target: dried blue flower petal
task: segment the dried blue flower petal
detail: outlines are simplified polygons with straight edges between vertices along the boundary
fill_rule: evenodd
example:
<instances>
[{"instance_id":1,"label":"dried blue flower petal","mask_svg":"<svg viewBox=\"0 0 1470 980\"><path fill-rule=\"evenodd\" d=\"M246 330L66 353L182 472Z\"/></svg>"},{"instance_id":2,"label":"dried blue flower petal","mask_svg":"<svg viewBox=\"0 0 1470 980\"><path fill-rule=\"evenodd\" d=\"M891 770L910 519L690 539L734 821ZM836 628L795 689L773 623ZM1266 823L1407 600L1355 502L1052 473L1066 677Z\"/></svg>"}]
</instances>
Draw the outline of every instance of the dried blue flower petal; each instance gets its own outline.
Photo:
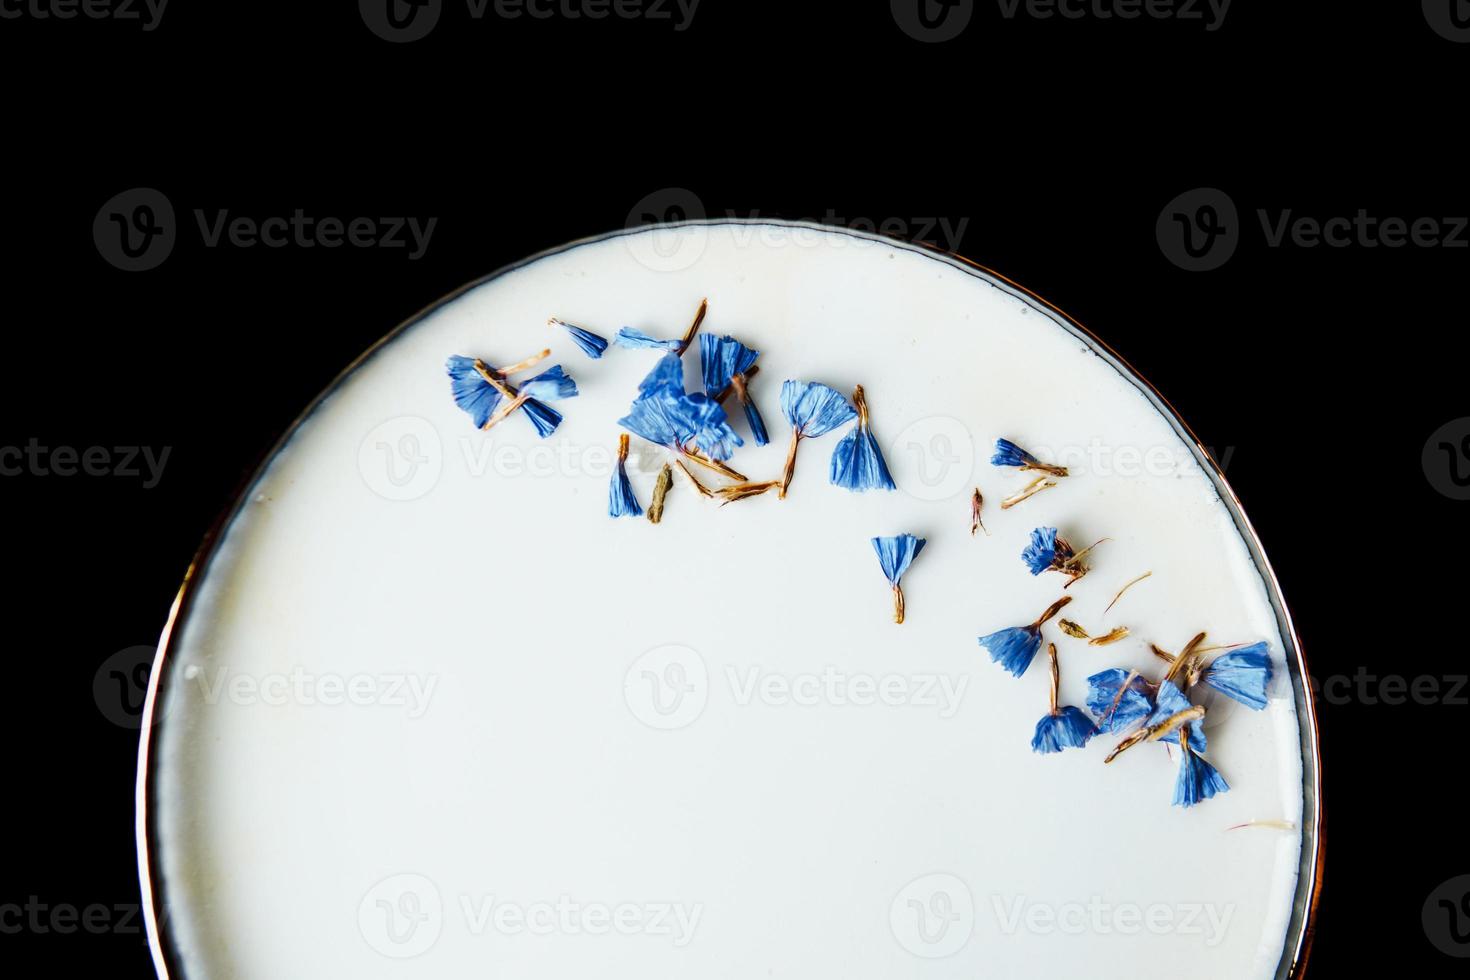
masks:
<instances>
[{"instance_id":1,"label":"dried blue flower petal","mask_svg":"<svg viewBox=\"0 0 1470 980\"><path fill-rule=\"evenodd\" d=\"M1088 677L1089 689L1086 704L1089 711L1096 717L1099 730L1106 733L1124 732L1153 715L1155 705L1147 681L1136 673L1122 668L1111 668Z\"/></svg>"},{"instance_id":2,"label":"dried blue flower petal","mask_svg":"<svg viewBox=\"0 0 1470 980\"><path fill-rule=\"evenodd\" d=\"M680 339L659 340L631 327L623 327L619 331L615 339L618 346L633 349L656 349L671 352L677 351L682 343Z\"/></svg>"},{"instance_id":3,"label":"dried blue flower petal","mask_svg":"<svg viewBox=\"0 0 1470 980\"><path fill-rule=\"evenodd\" d=\"M1089 569L1081 559L1101 541L1079 552L1065 539L1059 536L1057 529L1053 527L1033 528L1028 544L1021 557L1034 576L1048 570L1060 572L1069 578L1068 586L1087 573Z\"/></svg>"},{"instance_id":4,"label":"dried blue flower petal","mask_svg":"<svg viewBox=\"0 0 1470 980\"><path fill-rule=\"evenodd\" d=\"M890 537L873 537L871 541L885 575L892 586L895 604L894 621L899 624L904 622L905 606L901 583L902 577L926 544L926 540L910 534L902 534Z\"/></svg>"},{"instance_id":5,"label":"dried blue flower petal","mask_svg":"<svg viewBox=\"0 0 1470 980\"><path fill-rule=\"evenodd\" d=\"M616 468L610 482L608 512L611 517L638 517L643 514L643 510L636 498L626 470L626 461L629 451L629 436L621 433Z\"/></svg>"},{"instance_id":6,"label":"dried blue flower petal","mask_svg":"<svg viewBox=\"0 0 1470 980\"><path fill-rule=\"evenodd\" d=\"M1201 676L1200 681L1254 710L1263 710L1267 704L1267 691L1272 674L1272 663L1265 641L1231 651L1215 658Z\"/></svg>"},{"instance_id":7,"label":"dried blue flower petal","mask_svg":"<svg viewBox=\"0 0 1470 980\"><path fill-rule=\"evenodd\" d=\"M490 368L478 359L452 355L447 361L446 370L451 378L451 390L456 403L471 416L477 427L483 429L490 425L507 394L517 402L505 406L509 412L518 407L529 418L540 437L545 438L555 431L563 419L561 414L528 394L524 395L500 377L500 372ZM527 366L539 360L540 356L520 363L517 367Z\"/></svg>"},{"instance_id":8,"label":"dried blue flower petal","mask_svg":"<svg viewBox=\"0 0 1470 980\"><path fill-rule=\"evenodd\" d=\"M446 370L451 379L452 395L457 405L470 415L477 428L483 428L501 401L501 394L475 369L475 358L455 355L447 359Z\"/></svg>"},{"instance_id":9,"label":"dried blue flower petal","mask_svg":"<svg viewBox=\"0 0 1470 980\"><path fill-rule=\"evenodd\" d=\"M520 392L534 398L545 399L565 399L578 396L578 390L574 379L564 371L560 364L553 367L520 385Z\"/></svg>"},{"instance_id":10,"label":"dried blue flower petal","mask_svg":"<svg viewBox=\"0 0 1470 980\"><path fill-rule=\"evenodd\" d=\"M1181 712L1189 710L1193 705L1178 687L1170 680L1164 680L1160 685L1158 690L1155 709L1145 721L1146 728L1160 723ZM1189 730L1190 745L1197 752L1202 753L1207 751L1207 739L1201 727L1197 724L1181 726ZM1179 744L1180 738L1180 728L1162 737L1161 741Z\"/></svg>"},{"instance_id":11,"label":"dried blue flower petal","mask_svg":"<svg viewBox=\"0 0 1470 980\"><path fill-rule=\"evenodd\" d=\"M1229 786L1215 767L1186 747L1183 752L1173 795L1173 805L1189 808L1202 801L1229 790Z\"/></svg>"},{"instance_id":12,"label":"dried blue flower petal","mask_svg":"<svg viewBox=\"0 0 1470 980\"><path fill-rule=\"evenodd\" d=\"M857 426L840 440L833 452L830 468L830 483L858 492L870 489L895 490L896 486L890 474L878 443L869 426L868 411L864 390L860 384L854 390L853 400L857 414Z\"/></svg>"},{"instance_id":13,"label":"dried blue flower petal","mask_svg":"<svg viewBox=\"0 0 1470 980\"><path fill-rule=\"evenodd\" d=\"M1071 596L1064 596L1047 609L1037 621L1028 626L1003 629L979 638L979 645L989 652L992 660L1017 677L1024 675L1039 649L1041 640L1040 632L1042 625L1053 617L1071 600Z\"/></svg>"},{"instance_id":14,"label":"dried blue flower petal","mask_svg":"<svg viewBox=\"0 0 1470 980\"><path fill-rule=\"evenodd\" d=\"M659 349L682 356L693 341L708 311L708 300L704 298L701 302L694 319L683 338L668 340L660 340L632 327L623 327L616 336L616 343L621 347L637 349Z\"/></svg>"},{"instance_id":15,"label":"dried blue flower petal","mask_svg":"<svg viewBox=\"0 0 1470 980\"><path fill-rule=\"evenodd\" d=\"M1037 723L1031 744L1033 751L1044 754L1059 752L1068 747L1083 747L1097 732L1097 728L1083 712L1074 706L1059 706L1060 670L1056 644L1049 644L1049 656L1051 675L1049 712Z\"/></svg>"},{"instance_id":16,"label":"dried blue flower petal","mask_svg":"<svg viewBox=\"0 0 1470 980\"><path fill-rule=\"evenodd\" d=\"M549 324L562 326L569 334L576 345L591 359L600 359L610 343L606 339L595 333L557 318L550 318Z\"/></svg>"},{"instance_id":17,"label":"dried blue flower petal","mask_svg":"<svg viewBox=\"0 0 1470 980\"><path fill-rule=\"evenodd\" d=\"M1067 468L1042 463L1032 454L1009 440L1002 438L996 440L996 450L991 459L992 464L998 466L1016 467L1025 470L1036 470L1059 476L1068 476Z\"/></svg>"},{"instance_id":18,"label":"dried blue flower petal","mask_svg":"<svg viewBox=\"0 0 1470 980\"><path fill-rule=\"evenodd\" d=\"M784 499L793 477L799 443L803 438L818 437L850 421L857 414L841 393L823 384L788 380L783 383L781 402L783 413L792 428L792 439L789 447L778 496Z\"/></svg>"},{"instance_id":19,"label":"dried blue flower petal","mask_svg":"<svg viewBox=\"0 0 1470 980\"><path fill-rule=\"evenodd\" d=\"M619 424L648 441L667 447L713 468L734 479L744 481L745 477L723 464L744 441L730 427L725 412L718 402L701 394L688 394L684 392L682 363L677 354L665 355L640 385L640 394Z\"/></svg>"},{"instance_id":20,"label":"dried blue flower petal","mask_svg":"<svg viewBox=\"0 0 1470 980\"><path fill-rule=\"evenodd\" d=\"M751 349L730 336L717 337L707 333L700 336L701 369L705 393L712 398L716 398L730 385L735 375L746 373L756 362L760 355L759 351Z\"/></svg>"},{"instance_id":21,"label":"dried blue flower petal","mask_svg":"<svg viewBox=\"0 0 1470 980\"><path fill-rule=\"evenodd\" d=\"M1099 731L1081 710L1072 706L1064 706L1055 714L1048 714L1038 721L1031 744L1033 751L1044 754L1059 752L1064 748L1084 746Z\"/></svg>"},{"instance_id":22,"label":"dried blue flower petal","mask_svg":"<svg viewBox=\"0 0 1470 980\"><path fill-rule=\"evenodd\" d=\"M753 369L760 353L746 346L729 336L719 337L707 333L700 336L702 378L706 394L713 399L722 399L728 389L733 389L743 408L756 445L766 445L769 441L763 418L746 388L747 376Z\"/></svg>"}]
</instances>

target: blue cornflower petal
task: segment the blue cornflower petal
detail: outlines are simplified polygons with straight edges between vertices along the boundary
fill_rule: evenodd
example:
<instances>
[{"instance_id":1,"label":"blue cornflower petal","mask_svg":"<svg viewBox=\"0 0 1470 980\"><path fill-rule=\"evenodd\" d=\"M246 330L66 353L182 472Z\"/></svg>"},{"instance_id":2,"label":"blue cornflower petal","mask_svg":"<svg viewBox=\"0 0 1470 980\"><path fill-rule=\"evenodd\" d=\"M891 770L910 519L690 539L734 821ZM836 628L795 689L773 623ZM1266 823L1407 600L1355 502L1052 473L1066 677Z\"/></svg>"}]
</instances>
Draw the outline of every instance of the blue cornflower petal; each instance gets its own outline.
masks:
<instances>
[{"instance_id":1,"label":"blue cornflower petal","mask_svg":"<svg viewBox=\"0 0 1470 980\"><path fill-rule=\"evenodd\" d=\"M1032 627L1012 627L979 638L979 644L989 652L992 660L1017 677L1024 675L1039 650L1041 641L1040 630Z\"/></svg>"},{"instance_id":2,"label":"blue cornflower petal","mask_svg":"<svg viewBox=\"0 0 1470 980\"><path fill-rule=\"evenodd\" d=\"M1033 751L1044 754L1059 752L1064 748L1084 746L1099 731L1092 722L1079 708L1064 705L1056 714L1047 713L1037 724L1031 744Z\"/></svg>"},{"instance_id":3,"label":"blue cornflower petal","mask_svg":"<svg viewBox=\"0 0 1470 980\"><path fill-rule=\"evenodd\" d=\"M729 427L727 415L719 403L701 394L686 394L683 385L683 366L680 357L671 353L665 355L640 385L640 394L619 424L648 441L681 451L691 445L715 460L727 460L744 441Z\"/></svg>"},{"instance_id":4,"label":"blue cornflower petal","mask_svg":"<svg viewBox=\"0 0 1470 980\"><path fill-rule=\"evenodd\" d=\"M1000 466L1022 467L1037 464L1037 459L1029 452L1007 439L1002 438L996 440L996 449L991 461L993 465Z\"/></svg>"},{"instance_id":5,"label":"blue cornflower petal","mask_svg":"<svg viewBox=\"0 0 1470 980\"><path fill-rule=\"evenodd\" d=\"M615 339L618 346L633 349L658 349L672 352L678 350L682 343L681 339L659 340L631 327L623 327L617 334Z\"/></svg>"},{"instance_id":6,"label":"blue cornflower petal","mask_svg":"<svg viewBox=\"0 0 1470 980\"><path fill-rule=\"evenodd\" d=\"M706 333L700 335L700 348L702 376L705 392L711 398L717 397L728 387L736 374L745 374L756 362L761 353L747 347L730 336L719 337Z\"/></svg>"},{"instance_id":7,"label":"blue cornflower petal","mask_svg":"<svg viewBox=\"0 0 1470 980\"><path fill-rule=\"evenodd\" d=\"M743 440L731 427L723 407L716 401L701 394L695 393L682 396L689 431L686 440L712 459L722 461L729 459L736 448L743 445Z\"/></svg>"},{"instance_id":8,"label":"blue cornflower petal","mask_svg":"<svg viewBox=\"0 0 1470 980\"><path fill-rule=\"evenodd\" d=\"M764 421L753 399L745 398L742 402L748 424L755 442L759 447L769 444L769 439Z\"/></svg>"},{"instance_id":9,"label":"blue cornflower petal","mask_svg":"<svg viewBox=\"0 0 1470 980\"><path fill-rule=\"evenodd\" d=\"M453 397L457 405L471 416L477 428L483 428L501 401L501 396L498 390L487 382L475 368L476 359L463 356L450 356L446 363L446 370L452 381L451 388Z\"/></svg>"},{"instance_id":10,"label":"blue cornflower petal","mask_svg":"<svg viewBox=\"0 0 1470 980\"><path fill-rule=\"evenodd\" d=\"M1144 721L1146 726L1155 725L1180 712L1190 709L1193 705L1172 681L1165 680L1160 685L1157 697L1155 711ZM1161 741L1180 744L1179 731L1188 728L1191 748L1198 753L1207 752L1207 739L1201 727L1197 724L1188 724L1163 737Z\"/></svg>"},{"instance_id":11,"label":"blue cornflower petal","mask_svg":"<svg viewBox=\"0 0 1470 980\"><path fill-rule=\"evenodd\" d=\"M782 385L781 406L786 419L798 436L810 438L818 437L852 420L857 414L841 393L823 384L788 380Z\"/></svg>"},{"instance_id":12,"label":"blue cornflower petal","mask_svg":"<svg viewBox=\"0 0 1470 980\"><path fill-rule=\"evenodd\" d=\"M628 451L628 436L625 434L620 437L617 465L610 481L608 511L610 516L615 518L625 516L637 517L643 515L643 510L636 498L626 471L626 459Z\"/></svg>"},{"instance_id":13,"label":"blue cornflower petal","mask_svg":"<svg viewBox=\"0 0 1470 980\"><path fill-rule=\"evenodd\" d=\"M1189 807L1230 789L1228 784L1215 767L1191 751L1184 751L1173 795L1173 805Z\"/></svg>"},{"instance_id":14,"label":"blue cornflower petal","mask_svg":"<svg viewBox=\"0 0 1470 980\"><path fill-rule=\"evenodd\" d=\"M1122 668L1113 668L1091 675L1088 679L1089 688L1086 706L1098 720L1098 730L1107 733L1125 732L1146 719L1153 713L1155 705L1147 690L1146 682L1136 674L1120 698L1119 691L1131 672Z\"/></svg>"},{"instance_id":15,"label":"blue cornflower petal","mask_svg":"<svg viewBox=\"0 0 1470 980\"><path fill-rule=\"evenodd\" d=\"M532 397L522 405L521 411L529 418L536 430L539 437L545 438L553 433L563 420L563 414Z\"/></svg>"},{"instance_id":16,"label":"blue cornflower petal","mask_svg":"<svg viewBox=\"0 0 1470 980\"><path fill-rule=\"evenodd\" d=\"M565 329L579 348L591 359L600 359L610 343L601 336L585 329L558 319L553 318L550 322L561 326Z\"/></svg>"},{"instance_id":17,"label":"blue cornflower petal","mask_svg":"<svg viewBox=\"0 0 1470 980\"><path fill-rule=\"evenodd\" d=\"M1233 699L1256 710L1263 710L1267 704L1266 694L1272 674L1272 665L1266 642L1259 642L1218 656L1203 673L1200 680Z\"/></svg>"},{"instance_id":18,"label":"blue cornflower petal","mask_svg":"<svg viewBox=\"0 0 1470 980\"><path fill-rule=\"evenodd\" d=\"M1052 566L1057 556L1057 529L1053 527L1035 528L1031 533L1029 544L1023 552L1022 559L1034 575L1038 575Z\"/></svg>"},{"instance_id":19,"label":"blue cornflower petal","mask_svg":"<svg viewBox=\"0 0 1470 980\"><path fill-rule=\"evenodd\" d=\"M545 399L563 399L575 397L579 393L574 379L564 371L560 365L556 365L519 386L519 391L534 398Z\"/></svg>"},{"instance_id":20,"label":"blue cornflower petal","mask_svg":"<svg viewBox=\"0 0 1470 980\"><path fill-rule=\"evenodd\" d=\"M890 474L878 443L869 428L866 402L862 387L858 386L853 394L857 406L858 421L854 429L840 440L833 452L830 468L830 483L858 492L870 489L896 490L896 486Z\"/></svg>"},{"instance_id":21,"label":"blue cornflower petal","mask_svg":"<svg viewBox=\"0 0 1470 980\"><path fill-rule=\"evenodd\" d=\"M890 537L875 537L871 539L884 573L891 584L898 585L903 575L926 544L926 540L910 534L903 534Z\"/></svg>"},{"instance_id":22,"label":"blue cornflower petal","mask_svg":"<svg viewBox=\"0 0 1470 980\"><path fill-rule=\"evenodd\" d=\"M894 597L894 622L900 624L905 621L905 602L900 580L926 544L926 540L910 534L902 534L890 537L873 537L871 541L885 575L892 586Z\"/></svg>"}]
</instances>

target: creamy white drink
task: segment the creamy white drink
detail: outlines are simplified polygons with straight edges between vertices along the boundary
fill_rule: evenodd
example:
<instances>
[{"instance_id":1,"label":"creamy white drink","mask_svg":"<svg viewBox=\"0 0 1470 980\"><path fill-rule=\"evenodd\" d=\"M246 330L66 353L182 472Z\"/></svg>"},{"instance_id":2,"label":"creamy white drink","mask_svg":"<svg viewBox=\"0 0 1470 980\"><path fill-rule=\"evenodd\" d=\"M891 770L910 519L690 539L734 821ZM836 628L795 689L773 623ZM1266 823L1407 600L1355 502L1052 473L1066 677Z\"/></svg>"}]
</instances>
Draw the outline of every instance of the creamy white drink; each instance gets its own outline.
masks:
<instances>
[{"instance_id":1,"label":"creamy white drink","mask_svg":"<svg viewBox=\"0 0 1470 980\"><path fill-rule=\"evenodd\" d=\"M241 980L506 977L749 978L1273 978L1292 955L1305 830L1303 740L1284 638L1267 583L1212 481L1140 386L1041 305L974 270L918 250L799 226L719 224L612 237L549 254L464 292L399 333L338 382L269 462L197 576L169 641L145 766L150 879L167 912L157 943L177 977ZM733 400L730 419L747 441L730 463L753 480L779 477L789 433L778 398L787 377L863 389L899 491L855 494L828 484L828 461L841 432L803 442L791 491L718 506L677 476L661 524L607 517L607 489L622 418L658 352L614 348L590 361L547 318L557 316L610 337L626 324L657 337L679 337L706 296L705 331L732 335L762 352L751 387L773 441L756 448ZM976 637L1031 621L1064 592L1060 574L1031 575L1019 558L1032 528L1054 525L1079 548L1103 537L1063 616L1096 634L1127 625L1128 638L1101 648L1044 627L1061 654L1061 704L1084 705L1088 675L1115 665L1163 673L1148 644L1175 651L1202 629L1212 645L1267 640L1277 669L1265 711L1208 698L1208 755L1231 789L1188 810L1170 805L1180 752L1143 744L1104 766L1114 735L1047 757L1028 744L1048 701L1046 650L1020 680L992 664ZM508 365L549 345L581 390L546 441L520 416L481 433L451 399L444 364L455 353ZM998 504L1032 477L989 463L995 438L1010 438L1071 473L1009 511ZM905 532L929 542L903 580L908 616L900 627L869 538ZM635 441L628 471L644 507L666 453ZM986 533L970 536L970 492L983 489ZM686 356L689 389L699 389L697 347ZM1104 614L1119 587L1152 571Z\"/></svg>"}]
</instances>

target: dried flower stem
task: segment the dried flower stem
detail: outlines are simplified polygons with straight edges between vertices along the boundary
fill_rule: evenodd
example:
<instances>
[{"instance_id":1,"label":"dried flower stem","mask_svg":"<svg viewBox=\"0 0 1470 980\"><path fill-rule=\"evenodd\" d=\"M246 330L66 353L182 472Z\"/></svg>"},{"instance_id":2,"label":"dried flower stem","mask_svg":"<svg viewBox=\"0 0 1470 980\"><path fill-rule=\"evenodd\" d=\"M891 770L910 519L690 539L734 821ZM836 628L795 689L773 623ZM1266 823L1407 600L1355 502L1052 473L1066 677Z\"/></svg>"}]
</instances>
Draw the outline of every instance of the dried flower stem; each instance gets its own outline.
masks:
<instances>
[{"instance_id":1,"label":"dried flower stem","mask_svg":"<svg viewBox=\"0 0 1470 980\"><path fill-rule=\"evenodd\" d=\"M1085 629L1075 622L1068 619L1062 619L1057 622L1059 627L1065 634L1074 638L1087 639L1091 636Z\"/></svg>"},{"instance_id":2,"label":"dried flower stem","mask_svg":"<svg viewBox=\"0 0 1470 980\"><path fill-rule=\"evenodd\" d=\"M675 351L676 355L682 357L694 340L707 313L708 307L708 301L706 297L701 302L694 319L686 334Z\"/></svg>"},{"instance_id":3,"label":"dried flower stem","mask_svg":"<svg viewBox=\"0 0 1470 980\"><path fill-rule=\"evenodd\" d=\"M666 497L672 483L672 472L670 464L666 462L662 467L656 479L651 502L647 515L650 522L654 524L660 523L663 515Z\"/></svg>"},{"instance_id":4,"label":"dried flower stem","mask_svg":"<svg viewBox=\"0 0 1470 980\"><path fill-rule=\"evenodd\" d=\"M678 468L688 480L697 493L706 498L712 498L713 494L709 488L699 481L692 471L688 467L682 459L674 461Z\"/></svg>"},{"instance_id":5,"label":"dried flower stem","mask_svg":"<svg viewBox=\"0 0 1470 980\"><path fill-rule=\"evenodd\" d=\"M1050 695L1050 714L1054 716L1058 714L1060 678L1059 659L1055 643L1048 643L1048 650L1051 674Z\"/></svg>"},{"instance_id":6,"label":"dried flower stem","mask_svg":"<svg viewBox=\"0 0 1470 980\"><path fill-rule=\"evenodd\" d=\"M688 447L681 447L679 451L686 458L737 482L746 482L749 478L720 461L709 458L695 449Z\"/></svg>"},{"instance_id":7,"label":"dried flower stem","mask_svg":"<svg viewBox=\"0 0 1470 980\"><path fill-rule=\"evenodd\" d=\"M517 393L508 400L504 400L502 404L482 426L482 431L488 430L518 410L528 401L530 396L523 393Z\"/></svg>"},{"instance_id":8,"label":"dried flower stem","mask_svg":"<svg viewBox=\"0 0 1470 980\"><path fill-rule=\"evenodd\" d=\"M1115 628L1105 635L1091 638L1089 642L1090 645L1099 646L1108 645L1126 638L1130 633L1129 627L1124 626L1120 626Z\"/></svg>"},{"instance_id":9,"label":"dried flower stem","mask_svg":"<svg viewBox=\"0 0 1470 980\"><path fill-rule=\"evenodd\" d=\"M1039 476L1024 488L1002 500L1000 506L1004 511L1045 490L1057 486L1055 482Z\"/></svg>"},{"instance_id":10,"label":"dried flower stem","mask_svg":"<svg viewBox=\"0 0 1470 980\"><path fill-rule=\"evenodd\" d=\"M1059 611L1072 601L1072 596L1063 596L1046 609L1040 617L1030 627L1033 631L1038 629L1056 615Z\"/></svg>"},{"instance_id":11,"label":"dried flower stem","mask_svg":"<svg viewBox=\"0 0 1470 980\"><path fill-rule=\"evenodd\" d=\"M713 398L719 403L723 405L733 393L744 405L749 397L746 388L748 382L758 374L761 367L757 364L752 366L748 371L733 376L730 383Z\"/></svg>"},{"instance_id":12,"label":"dried flower stem","mask_svg":"<svg viewBox=\"0 0 1470 980\"><path fill-rule=\"evenodd\" d=\"M1132 586L1148 578L1152 575L1152 571L1150 570L1135 578L1124 585L1116 594L1112 600L1105 609L1104 616Z\"/></svg>"},{"instance_id":13,"label":"dried flower stem","mask_svg":"<svg viewBox=\"0 0 1470 980\"><path fill-rule=\"evenodd\" d=\"M495 369L495 372L503 378L529 369L550 356L552 350L548 348L517 363L506 367Z\"/></svg>"},{"instance_id":14,"label":"dried flower stem","mask_svg":"<svg viewBox=\"0 0 1470 980\"><path fill-rule=\"evenodd\" d=\"M725 504L761 495L780 486L779 481L748 482L716 488L714 492Z\"/></svg>"},{"instance_id":15,"label":"dried flower stem","mask_svg":"<svg viewBox=\"0 0 1470 980\"><path fill-rule=\"evenodd\" d=\"M1203 641L1206 635L1203 631L1194 636L1173 661L1163 680L1173 682L1190 663L1193 659L1195 650Z\"/></svg>"},{"instance_id":16,"label":"dried flower stem","mask_svg":"<svg viewBox=\"0 0 1470 980\"><path fill-rule=\"evenodd\" d=\"M1118 743L1104 760L1105 764L1110 763L1128 749L1144 741L1156 741L1165 737L1181 726L1203 718L1206 710L1201 706L1197 705L1175 714L1152 726L1137 730ZM1181 734L1180 742L1188 752L1188 738Z\"/></svg>"},{"instance_id":17,"label":"dried flower stem","mask_svg":"<svg viewBox=\"0 0 1470 980\"><path fill-rule=\"evenodd\" d=\"M1019 468L1023 471L1037 471L1059 477L1065 477L1069 474L1066 467L1052 465L1042 463L1037 461L1024 464Z\"/></svg>"},{"instance_id":18,"label":"dried flower stem","mask_svg":"<svg viewBox=\"0 0 1470 980\"><path fill-rule=\"evenodd\" d=\"M786 497L795 469L798 448L802 437L799 431L794 431L789 447L778 492L778 498L782 499Z\"/></svg>"}]
</instances>

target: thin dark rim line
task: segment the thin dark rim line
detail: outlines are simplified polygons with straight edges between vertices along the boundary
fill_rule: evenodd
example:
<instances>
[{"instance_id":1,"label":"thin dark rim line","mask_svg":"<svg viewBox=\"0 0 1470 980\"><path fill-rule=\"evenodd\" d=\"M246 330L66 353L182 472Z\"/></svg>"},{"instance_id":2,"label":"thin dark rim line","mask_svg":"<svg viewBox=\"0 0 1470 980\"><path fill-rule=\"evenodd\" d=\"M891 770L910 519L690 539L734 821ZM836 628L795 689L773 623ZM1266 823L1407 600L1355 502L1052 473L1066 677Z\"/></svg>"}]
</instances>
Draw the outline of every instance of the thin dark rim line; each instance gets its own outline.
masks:
<instances>
[{"instance_id":1,"label":"thin dark rim line","mask_svg":"<svg viewBox=\"0 0 1470 980\"><path fill-rule=\"evenodd\" d=\"M1159 390L1099 336L1049 301L988 267L928 243L912 243L880 234L804 221L720 218L631 227L571 241L502 267L455 290L407 318L345 367L294 421L263 456L230 505L206 532L188 567L172 605L157 648L142 717L135 798L135 826L143 904L150 948L159 977L185 976L171 933L166 933L167 911L161 878L153 865L158 852L152 818L151 745L154 727L161 728L166 719L154 720L158 694L173 666L169 655L175 631L181 626L224 535L249 499L249 492L301 428L353 373L411 328L469 292L531 264L578 248L656 229L734 225L797 228L842 235L896 247L948 263L1031 305L1089 344L1117 372L1140 389L1171 424L1212 479L1267 586L1282 636L1291 643L1296 672L1291 672L1303 752L1303 842L1297 889L1277 977L1298 980L1305 974L1322 886L1324 854L1319 723L1304 681L1309 675L1300 640L1277 579L1258 536L1222 470L1181 416Z\"/></svg>"}]
</instances>

